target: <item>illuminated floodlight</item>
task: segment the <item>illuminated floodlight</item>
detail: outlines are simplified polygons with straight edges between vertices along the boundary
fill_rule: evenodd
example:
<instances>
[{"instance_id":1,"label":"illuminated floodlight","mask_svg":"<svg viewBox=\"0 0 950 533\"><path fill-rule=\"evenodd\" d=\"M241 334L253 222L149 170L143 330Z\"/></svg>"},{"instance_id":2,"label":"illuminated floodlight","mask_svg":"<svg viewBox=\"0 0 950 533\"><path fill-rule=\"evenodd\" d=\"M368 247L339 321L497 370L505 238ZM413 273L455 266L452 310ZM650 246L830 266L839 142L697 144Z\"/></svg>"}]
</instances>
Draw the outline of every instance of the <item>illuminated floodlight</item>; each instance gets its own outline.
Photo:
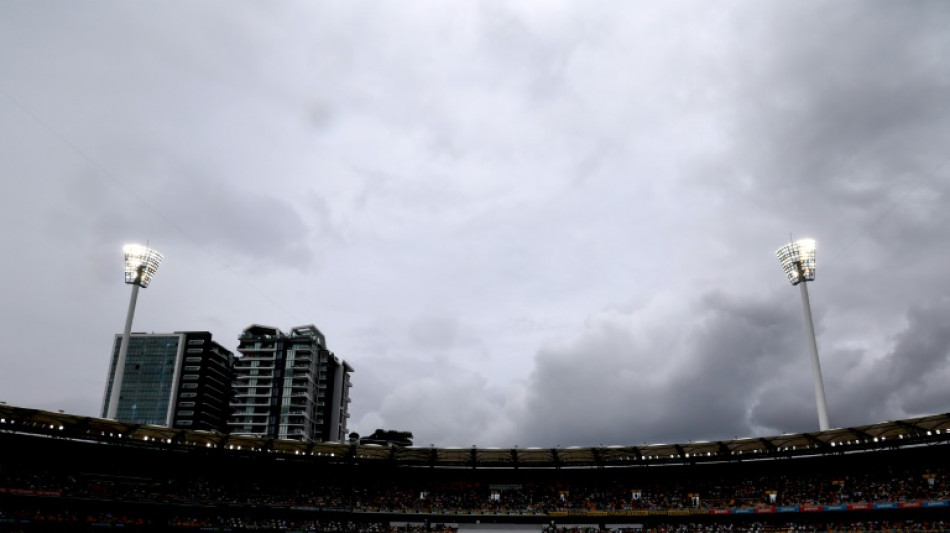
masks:
<instances>
[{"instance_id":1,"label":"illuminated floodlight","mask_svg":"<svg viewBox=\"0 0 950 533\"><path fill-rule=\"evenodd\" d=\"M812 239L801 239L782 246L776 252L785 273L790 283L799 286L803 305L807 339L811 356L811 362L819 424L819 429L823 431L829 429L828 414L815 334L806 282L814 281L816 264L815 258L816 252L816 242Z\"/></svg>"},{"instance_id":2,"label":"illuminated floodlight","mask_svg":"<svg viewBox=\"0 0 950 533\"><path fill-rule=\"evenodd\" d=\"M125 259L125 283L130 284L136 284L143 288L147 287L156 273L163 258L162 254L156 250L137 244L128 244L123 247Z\"/></svg>"},{"instance_id":3,"label":"illuminated floodlight","mask_svg":"<svg viewBox=\"0 0 950 533\"><path fill-rule=\"evenodd\" d=\"M815 259L816 253L816 241L812 239L802 239L786 244L778 249L776 253L789 280L793 286L805 281L814 281L816 263Z\"/></svg>"},{"instance_id":4,"label":"illuminated floodlight","mask_svg":"<svg viewBox=\"0 0 950 533\"><path fill-rule=\"evenodd\" d=\"M114 370L111 376L112 382L106 413L106 418L116 420L131 333L132 324L139 288L146 288L156 273L163 257L160 252L138 244L128 244L123 247L125 262L125 283L133 286L122 339Z\"/></svg>"}]
</instances>

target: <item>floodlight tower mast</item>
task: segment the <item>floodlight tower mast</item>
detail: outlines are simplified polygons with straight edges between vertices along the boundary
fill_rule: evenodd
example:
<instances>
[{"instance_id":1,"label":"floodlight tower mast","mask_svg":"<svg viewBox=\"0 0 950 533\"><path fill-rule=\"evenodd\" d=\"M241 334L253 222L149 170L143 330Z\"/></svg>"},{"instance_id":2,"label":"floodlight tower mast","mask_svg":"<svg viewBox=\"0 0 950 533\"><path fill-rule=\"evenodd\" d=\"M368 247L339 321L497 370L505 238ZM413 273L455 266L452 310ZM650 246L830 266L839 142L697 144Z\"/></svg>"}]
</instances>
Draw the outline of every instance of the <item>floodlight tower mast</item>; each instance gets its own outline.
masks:
<instances>
[{"instance_id":1,"label":"floodlight tower mast","mask_svg":"<svg viewBox=\"0 0 950 533\"><path fill-rule=\"evenodd\" d=\"M107 418L116 419L125 366L130 339L132 323L136 304L139 287L146 288L154 276L163 258L162 254L157 251L138 244L128 244L123 247L125 262L125 283L132 285L132 291L122 339L112 379L112 383L107 414Z\"/></svg>"},{"instance_id":2,"label":"floodlight tower mast","mask_svg":"<svg viewBox=\"0 0 950 533\"><path fill-rule=\"evenodd\" d=\"M799 286L802 299L807 336L811 357L813 379L820 430L828 430L829 426L826 401L810 304L806 282L815 280L816 254L816 242L811 239L802 239L787 244L779 248L776 253L791 284Z\"/></svg>"}]
</instances>

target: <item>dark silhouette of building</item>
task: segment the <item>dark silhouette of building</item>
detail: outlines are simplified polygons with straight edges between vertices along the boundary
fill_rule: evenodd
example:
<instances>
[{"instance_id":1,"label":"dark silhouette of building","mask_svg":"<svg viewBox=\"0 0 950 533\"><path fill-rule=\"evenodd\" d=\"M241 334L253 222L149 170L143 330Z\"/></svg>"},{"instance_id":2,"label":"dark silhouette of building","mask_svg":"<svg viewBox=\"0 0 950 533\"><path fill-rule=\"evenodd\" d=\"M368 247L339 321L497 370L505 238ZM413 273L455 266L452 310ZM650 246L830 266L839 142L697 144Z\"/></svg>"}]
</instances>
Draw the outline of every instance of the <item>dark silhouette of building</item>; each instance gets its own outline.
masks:
<instances>
[{"instance_id":1,"label":"dark silhouette of building","mask_svg":"<svg viewBox=\"0 0 950 533\"><path fill-rule=\"evenodd\" d=\"M226 432L231 399L230 385L234 357L232 353L213 340L210 331L180 331L172 333L133 333L130 338L124 369L116 419L125 422L159 425L177 428ZM116 334L101 413L104 419L108 413L111 392L122 336Z\"/></svg>"}]
</instances>

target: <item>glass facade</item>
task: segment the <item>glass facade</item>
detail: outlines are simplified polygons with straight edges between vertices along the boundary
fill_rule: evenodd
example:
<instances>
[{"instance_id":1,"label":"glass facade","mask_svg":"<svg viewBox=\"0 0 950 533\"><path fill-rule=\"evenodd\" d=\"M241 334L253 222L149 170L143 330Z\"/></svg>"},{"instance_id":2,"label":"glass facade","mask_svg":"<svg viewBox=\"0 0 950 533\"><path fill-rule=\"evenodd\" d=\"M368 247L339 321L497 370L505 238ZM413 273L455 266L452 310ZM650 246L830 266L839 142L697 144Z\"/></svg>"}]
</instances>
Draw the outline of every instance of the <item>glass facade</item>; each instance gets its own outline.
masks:
<instances>
[{"instance_id":1,"label":"glass facade","mask_svg":"<svg viewBox=\"0 0 950 533\"><path fill-rule=\"evenodd\" d=\"M227 421L230 415L231 385L234 357L232 352L213 341L211 333L206 331L177 331L172 333L133 333L130 340L116 419L121 421L211 431L228 432ZM102 418L107 417L121 335L116 335L102 409Z\"/></svg>"},{"instance_id":2,"label":"glass facade","mask_svg":"<svg viewBox=\"0 0 950 533\"><path fill-rule=\"evenodd\" d=\"M182 335L132 335L130 339L116 419L128 422L159 425L169 425L169 404L176 379L176 364L182 341ZM117 336L113 352L102 415L106 416L119 349L122 336Z\"/></svg>"}]
</instances>

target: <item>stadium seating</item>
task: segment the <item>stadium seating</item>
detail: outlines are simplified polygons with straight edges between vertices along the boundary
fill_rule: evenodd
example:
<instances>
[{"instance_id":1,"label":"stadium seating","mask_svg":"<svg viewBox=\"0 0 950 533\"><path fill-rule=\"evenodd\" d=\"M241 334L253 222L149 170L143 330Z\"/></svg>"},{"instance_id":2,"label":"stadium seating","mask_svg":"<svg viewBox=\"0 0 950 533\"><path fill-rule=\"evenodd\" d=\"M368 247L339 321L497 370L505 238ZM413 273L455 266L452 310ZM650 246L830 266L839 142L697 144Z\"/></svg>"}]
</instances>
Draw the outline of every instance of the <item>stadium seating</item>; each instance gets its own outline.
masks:
<instances>
[{"instance_id":1,"label":"stadium seating","mask_svg":"<svg viewBox=\"0 0 950 533\"><path fill-rule=\"evenodd\" d=\"M943 531L950 520L950 491L947 431L931 432L929 440L893 439L887 446L816 448L807 453L766 453L720 460L604 463L579 466L550 463L507 467L400 460L396 453L381 454L378 447L308 444L303 453L291 443L272 442L246 448L229 436L180 433L165 438L142 436L143 428L107 428L108 421L68 419L71 429L56 414L6 408L0 417L0 531L70 531L117 527L140 531L334 531L388 533L398 531L446 531L476 523L529 524L552 533L579 533L588 528L650 532L789 531Z\"/></svg>"}]
</instances>

